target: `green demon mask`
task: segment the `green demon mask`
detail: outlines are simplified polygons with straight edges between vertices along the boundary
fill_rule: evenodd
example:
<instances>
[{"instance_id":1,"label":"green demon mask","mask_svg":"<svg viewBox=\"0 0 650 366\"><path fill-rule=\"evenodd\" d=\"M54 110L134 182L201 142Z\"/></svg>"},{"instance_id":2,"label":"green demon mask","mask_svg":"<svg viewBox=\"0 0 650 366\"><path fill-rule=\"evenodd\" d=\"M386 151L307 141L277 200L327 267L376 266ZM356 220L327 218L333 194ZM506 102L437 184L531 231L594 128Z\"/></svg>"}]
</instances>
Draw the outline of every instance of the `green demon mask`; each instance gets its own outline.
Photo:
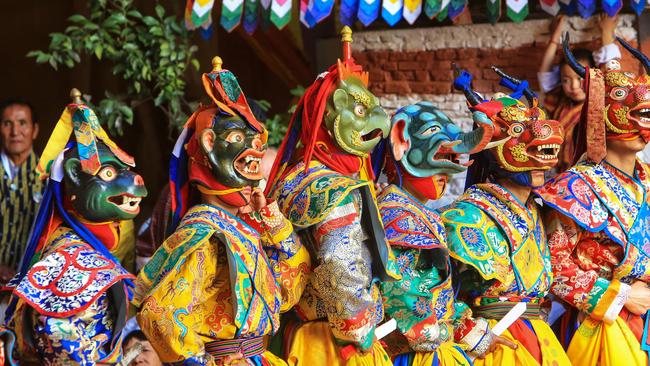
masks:
<instances>
[{"instance_id":1,"label":"green demon mask","mask_svg":"<svg viewBox=\"0 0 650 366\"><path fill-rule=\"evenodd\" d=\"M468 154L482 150L492 137L493 125L484 113L475 113L474 120L479 127L470 132L465 133L447 116L429 102L419 102L419 103L402 108L393 116L390 136L390 140L393 156L401 165L407 173L415 177L422 178L443 174L448 176L465 171L468 164L459 164L459 154Z\"/></svg>"},{"instance_id":2,"label":"green demon mask","mask_svg":"<svg viewBox=\"0 0 650 366\"><path fill-rule=\"evenodd\" d=\"M261 162L267 147L267 131L259 132L254 129L239 116L226 116L222 114L215 114L212 109L212 127L204 130L201 134L201 147L209 162L211 172L215 180L225 187L240 188L250 186L255 188L263 177L261 167Z\"/></svg>"},{"instance_id":3,"label":"green demon mask","mask_svg":"<svg viewBox=\"0 0 650 366\"><path fill-rule=\"evenodd\" d=\"M74 209L83 219L93 222L106 222L133 219L140 211L139 205L143 197L148 195L141 176L130 170L130 167L118 159L109 148L102 143L97 143L97 149L101 166L96 174L92 175L84 171L76 147L65 152L63 165L65 185L65 195L70 201Z\"/></svg>"},{"instance_id":4,"label":"green demon mask","mask_svg":"<svg viewBox=\"0 0 650 366\"><path fill-rule=\"evenodd\" d=\"M390 119L379 103L379 99L367 89L367 74L352 71L339 61L338 67L339 83L328 101L324 120L328 130L333 136L338 146L344 151L350 154L362 157L367 156L379 142L383 136L387 136L390 128Z\"/></svg>"}]
</instances>

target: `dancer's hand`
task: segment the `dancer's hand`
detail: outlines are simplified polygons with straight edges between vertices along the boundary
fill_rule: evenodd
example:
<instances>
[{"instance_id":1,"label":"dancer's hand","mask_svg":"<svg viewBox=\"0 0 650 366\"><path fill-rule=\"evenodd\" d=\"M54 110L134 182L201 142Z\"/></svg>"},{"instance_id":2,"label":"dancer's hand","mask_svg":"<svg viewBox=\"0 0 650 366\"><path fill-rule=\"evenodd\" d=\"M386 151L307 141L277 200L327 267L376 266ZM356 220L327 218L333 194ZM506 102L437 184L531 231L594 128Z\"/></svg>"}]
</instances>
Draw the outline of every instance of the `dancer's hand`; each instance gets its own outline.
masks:
<instances>
[{"instance_id":1,"label":"dancer's hand","mask_svg":"<svg viewBox=\"0 0 650 366\"><path fill-rule=\"evenodd\" d=\"M244 214L252 212L256 212L263 208L267 206L267 200L262 190L258 186L252 190L250 201L249 205L241 207L239 210L239 214Z\"/></svg>"},{"instance_id":2,"label":"dancer's hand","mask_svg":"<svg viewBox=\"0 0 650 366\"><path fill-rule=\"evenodd\" d=\"M629 296L627 301L624 306L627 310L636 315L642 315L646 313L650 308L650 289L647 284L641 281L637 281L632 284Z\"/></svg>"},{"instance_id":3,"label":"dancer's hand","mask_svg":"<svg viewBox=\"0 0 650 366\"><path fill-rule=\"evenodd\" d=\"M518 345L504 337L493 335L492 343L490 345L487 351L483 354L477 357L482 359L483 358L488 354L492 353L493 352L501 345L508 347L512 349L517 349Z\"/></svg>"}]
</instances>

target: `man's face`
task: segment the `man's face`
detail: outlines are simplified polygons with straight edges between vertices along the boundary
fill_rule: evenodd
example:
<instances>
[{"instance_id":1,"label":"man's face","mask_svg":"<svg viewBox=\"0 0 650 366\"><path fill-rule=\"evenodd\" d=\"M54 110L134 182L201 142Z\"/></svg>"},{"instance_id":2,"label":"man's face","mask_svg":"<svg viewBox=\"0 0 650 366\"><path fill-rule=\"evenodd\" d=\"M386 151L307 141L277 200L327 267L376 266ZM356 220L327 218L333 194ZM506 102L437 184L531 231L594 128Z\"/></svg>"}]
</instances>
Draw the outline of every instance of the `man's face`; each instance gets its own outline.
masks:
<instances>
[{"instance_id":1,"label":"man's face","mask_svg":"<svg viewBox=\"0 0 650 366\"><path fill-rule=\"evenodd\" d=\"M138 366L142 365L161 366L163 365L162 362L150 343L150 342L132 338L124 347L124 352L125 354L133 347L139 342L142 346L142 352L134 360L130 362L128 366Z\"/></svg>"},{"instance_id":2,"label":"man's face","mask_svg":"<svg viewBox=\"0 0 650 366\"><path fill-rule=\"evenodd\" d=\"M27 152L32 149L33 142L38 133L38 126L34 123L30 109L24 105L11 105L3 110L0 126L0 136L3 150L9 155L19 155Z\"/></svg>"}]
</instances>

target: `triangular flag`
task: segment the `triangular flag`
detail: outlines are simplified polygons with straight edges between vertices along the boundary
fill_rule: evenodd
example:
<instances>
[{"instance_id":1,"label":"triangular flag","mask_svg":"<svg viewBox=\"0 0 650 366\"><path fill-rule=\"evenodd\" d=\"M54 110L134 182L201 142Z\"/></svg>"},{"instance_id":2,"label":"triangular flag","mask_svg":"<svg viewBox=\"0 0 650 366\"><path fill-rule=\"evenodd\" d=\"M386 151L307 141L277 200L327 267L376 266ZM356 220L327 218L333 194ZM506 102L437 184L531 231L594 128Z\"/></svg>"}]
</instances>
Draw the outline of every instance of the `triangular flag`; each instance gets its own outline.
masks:
<instances>
[{"instance_id":1,"label":"triangular flag","mask_svg":"<svg viewBox=\"0 0 650 366\"><path fill-rule=\"evenodd\" d=\"M506 0L507 11L507 15L513 22L518 23L523 21L528 15L529 11L528 4L528 0Z\"/></svg>"},{"instance_id":2,"label":"triangular flag","mask_svg":"<svg viewBox=\"0 0 650 366\"><path fill-rule=\"evenodd\" d=\"M244 9L244 16L243 25L245 30L248 34L252 34L256 29L259 23L259 14L258 10L259 6L259 0L245 0Z\"/></svg>"},{"instance_id":3,"label":"triangular flag","mask_svg":"<svg viewBox=\"0 0 650 366\"><path fill-rule=\"evenodd\" d=\"M562 12L563 12L569 16L574 16L577 12L577 0L558 0Z\"/></svg>"},{"instance_id":4,"label":"triangular flag","mask_svg":"<svg viewBox=\"0 0 650 366\"><path fill-rule=\"evenodd\" d=\"M381 6L381 0L359 0L359 6L357 16L359 20L364 26L368 26L378 18L379 14L379 10Z\"/></svg>"},{"instance_id":5,"label":"triangular flag","mask_svg":"<svg viewBox=\"0 0 650 366\"><path fill-rule=\"evenodd\" d=\"M449 0L443 0L443 2L441 6L441 10L436 17L437 20L441 22L443 22L446 18L447 20L449 8L448 3L449 5Z\"/></svg>"},{"instance_id":6,"label":"triangular flag","mask_svg":"<svg viewBox=\"0 0 650 366\"><path fill-rule=\"evenodd\" d=\"M631 0L630 2L630 6L635 13L639 16L642 12L646 5L646 0Z\"/></svg>"},{"instance_id":7,"label":"triangular flag","mask_svg":"<svg viewBox=\"0 0 650 366\"><path fill-rule=\"evenodd\" d=\"M596 10L596 4L595 0L577 0L577 10L581 17L585 19L591 17Z\"/></svg>"},{"instance_id":8,"label":"triangular flag","mask_svg":"<svg viewBox=\"0 0 650 366\"><path fill-rule=\"evenodd\" d=\"M413 24L418 18L422 11L422 0L404 0L403 13L404 18L409 24Z\"/></svg>"},{"instance_id":9,"label":"triangular flag","mask_svg":"<svg viewBox=\"0 0 650 366\"><path fill-rule=\"evenodd\" d=\"M291 12L292 0L272 0L271 5L271 21L278 29L282 29L290 22L291 18Z\"/></svg>"},{"instance_id":10,"label":"triangular flag","mask_svg":"<svg viewBox=\"0 0 650 366\"><path fill-rule=\"evenodd\" d=\"M555 16L559 13L560 7L558 0L540 0L540 5L542 9L543 10L547 13L551 15Z\"/></svg>"},{"instance_id":11,"label":"triangular flag","mask_svg":"<svg viewBox=\"0 0 650 366\"><path fill-rule=\"evenodd\" d=\"M441 0L425 0L424 6L424 10L425 14L428 18L432 19L440 12L442 3Z\"/></svg>"},{"instance_id":12,"label":"triangular flag","mask_svg":"<svg viewBox=\"0 0 650 366\"><path fill-rule=\"evenodd\" d=\"M457 18L464 10L467 4L467 0L452 0L449 2L448 11L448 15L451 20L453 20Z\"/></svg>"},{"instance_id":13,"label":"triangular flag","mask_svg":"<svg viewBox=\"0 0 650 366\"><path fill-rule=\"evenodd\" d=\"M382 17L388 25L393 26L402 18L403 0L383 0L382 5Z\"/></svg>"},{"instance_id":14,"label":"triangular flag","mask_svg":"<svg viewBox=\"0 0 650 366\"><path fill-rule=\"evenodd\" d=\"M227 32L231 32L233 30L238 26L241 21L243 10L244 0L222 0L222 7L221 18L220 22L222 26Z\"/></svg>"},{"instance_id":15,"label":"triangular flag","mask_svg":"<svg viewBox=\"0 0 650 366\"><path fill-rule=\"evenodd\" d=\"M622 0L602 0L602 6L605 13L610 17L612 17L616 16L621 9L623 5Z\"/></svg>"},{"instance_id":16,"label":"triangular flag","mask_svg":"<svg viewBox=\"0 0 650 366\"><path fill-rule=\"evenodd\" d=\"M356 15L358 11L359 4L359 0L341 0L340 4L339 17L340 20L343 25L352 26L356 19Z\"/></svg>"},{"instance_id":17,"label":"triangular flag","mask_svg":"<svg viewBox=\"0 0 650 366\"><path fill-rule=\"evenodd\" d=\"M488 19L489 20L491 24L496 24L498 21L501 15L501 0L486 0L486 3Z\"/></svg>"}]
</instances>

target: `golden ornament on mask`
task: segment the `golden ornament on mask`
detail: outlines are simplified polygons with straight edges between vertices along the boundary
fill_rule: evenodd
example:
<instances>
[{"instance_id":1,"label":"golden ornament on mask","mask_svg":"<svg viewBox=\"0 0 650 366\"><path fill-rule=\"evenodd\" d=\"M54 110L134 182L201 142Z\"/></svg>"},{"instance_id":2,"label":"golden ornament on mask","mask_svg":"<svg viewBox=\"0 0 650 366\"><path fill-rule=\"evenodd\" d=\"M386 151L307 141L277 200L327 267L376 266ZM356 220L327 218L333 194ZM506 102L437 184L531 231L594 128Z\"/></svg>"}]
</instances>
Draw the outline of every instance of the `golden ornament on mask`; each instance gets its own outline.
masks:
<instances>
[{"instance_id":1,"label":"golden ornament on mask","mask_svg":"<svg viewBox=\"0 0 650 366\"><path fill-rule=\"evenodd\" d=\"M620 72L609 72L605 74L605 79L608 86L628 86L632 85L631 81L629 79L624 73Z\"/></svg>"},{"instance_id":2,"label":"golden ornament on mask","mask_svg":"<svg viewBox=\"0 0 650 366\"><path fill-rule=\"evenodd\" d=\"M547 170L551 167L534 167L530 166L526 167L517 167L509 164L505 157L503 153L504 145L500 145L496 147L496 152L499 159L499 163L503 165L502 168L510 172L524 172L536 170Z\"/></svg>"},{"instance_id":3,"label":"golden ornament on mask","mask_svg":"<svg viewBox=\"0 0 650 366\"><path fill-rule=\"evenodd\" d=\"M514 160L518 162L525 162L529 161L529 157L526 153L526 145L523 143L519 143L509 148L512 154Z\"/></svg>"},{"instance_id":4,"label":"golden ornament on mask","mask_svg":"<svg viewBox=\"0 0 650 366\"><path fill-rule=\"evenodd\" d=\"M340 133L340 121L341 117L339 114L335 119L333 126L334 135L336 140L338 144L345 152L358 156L363 157L367 156L367 154L353 149L345 144ZM363 143L360 135L358 131L352 131L352 135L351 137L353 146L359 146Z\"/></svg>"},{"instance_id":5,"label":"golden ornament on mask","mask_svg":"<svg viewBox=\"0 0 650 366\"><path fill-rule=\"evenodd\" d=\"M361 104L368 109L372 107L371 103L371 99L369 95L365 93L359 92L351 92L348 94L350 94L356 103Z\"/></svg>"},{"instance_id":6,"label":"golden ornament on mask","mask_svg":"<svg viewBox=\"0 0 650 366\"><path fill-rule=\"evenodd\" d=\"M606 129L617 134L634 133L639 131L634 129L627 130L621 129L613 125L609 119L608 112L611 105L607 105L604 112ZM627 117L628 112L629 108L624 106L624 107L614 110L614 114L619 121L623 124L630 125L629 121Z\"/></svg>"},{"instance_id":7,"label":"golden ornament on mask","mask_svg":"<svg viewBox=\"0 0 650 366\"><path fill-rule=\"evenodd\" d=\"M522 110L517 107L511 106L504 108L500 113L500 114L504 120L509 122L516 121L522 121L526 120L526 116L525 111Z\"/></svg>"}]
</instances>

